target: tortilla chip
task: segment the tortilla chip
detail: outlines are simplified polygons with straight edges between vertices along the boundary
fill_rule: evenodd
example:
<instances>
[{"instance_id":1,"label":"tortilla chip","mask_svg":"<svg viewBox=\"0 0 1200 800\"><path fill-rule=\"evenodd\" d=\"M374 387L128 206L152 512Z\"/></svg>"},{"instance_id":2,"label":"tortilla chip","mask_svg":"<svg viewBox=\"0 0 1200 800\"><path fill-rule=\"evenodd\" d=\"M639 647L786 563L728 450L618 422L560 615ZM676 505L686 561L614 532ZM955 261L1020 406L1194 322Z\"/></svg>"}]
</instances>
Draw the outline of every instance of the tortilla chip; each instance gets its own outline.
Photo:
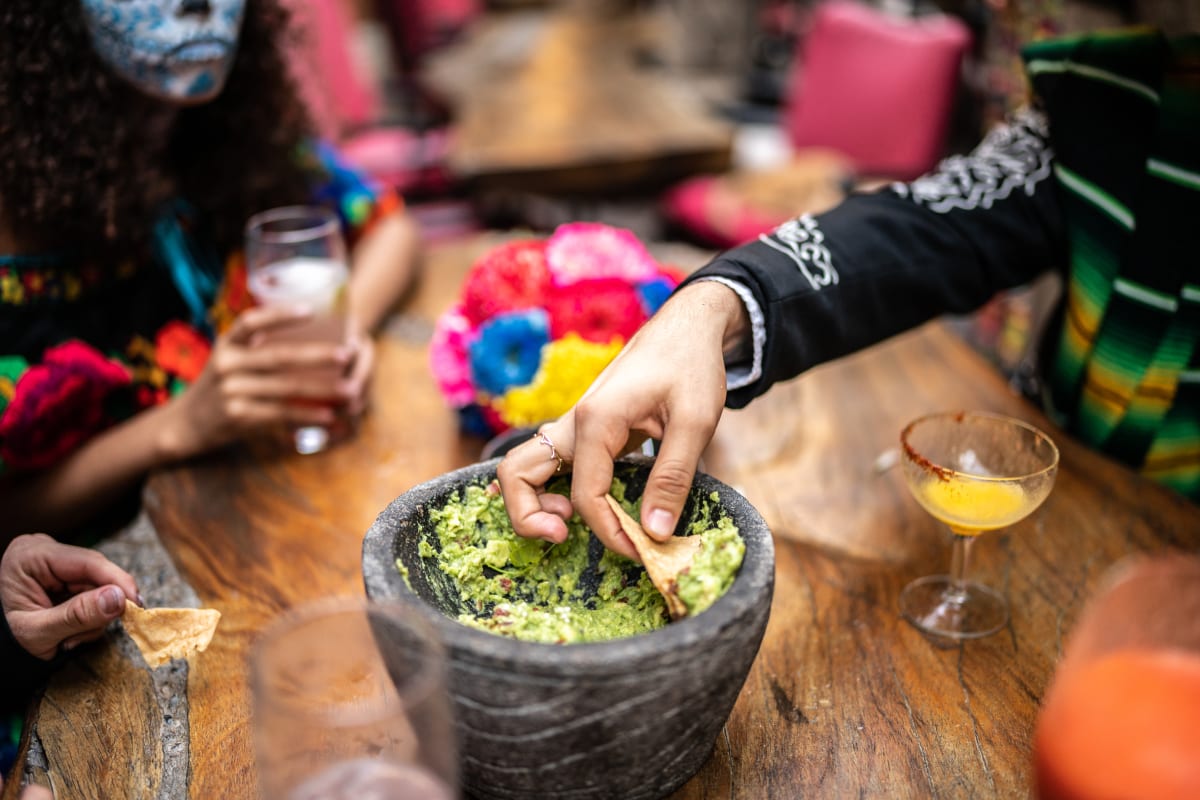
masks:
<instances>
[{"instance_id":1,"label":"tortilla chip","mask_svg":"<svg viewBox=\"0 0 1200 800\"><path fill-rule=\"evenodd\" d=\"M699 536L674 537L664 542L650 537L636 520L632 518L615 498L610 495L605 497L616 515L623 530L632 542L653 584L663 596L672 619L677 620L687 616L688 608L678 596L677 576L689 568L702 543Z\"/></svg>"},{"instance_id":2,"label":"tortilla chip","mask_svg":"<svg viewBox=\"0 0 1200 800\"><path fill-rule=\"evenodd\" d=\"M148 666L153 669L175 658L184 658L192 652L205 650L212 639L221 615L216 609L170 608L143 609L127 599L122 621L127 633L137 646Z\"/></svg>"}]
</instances>

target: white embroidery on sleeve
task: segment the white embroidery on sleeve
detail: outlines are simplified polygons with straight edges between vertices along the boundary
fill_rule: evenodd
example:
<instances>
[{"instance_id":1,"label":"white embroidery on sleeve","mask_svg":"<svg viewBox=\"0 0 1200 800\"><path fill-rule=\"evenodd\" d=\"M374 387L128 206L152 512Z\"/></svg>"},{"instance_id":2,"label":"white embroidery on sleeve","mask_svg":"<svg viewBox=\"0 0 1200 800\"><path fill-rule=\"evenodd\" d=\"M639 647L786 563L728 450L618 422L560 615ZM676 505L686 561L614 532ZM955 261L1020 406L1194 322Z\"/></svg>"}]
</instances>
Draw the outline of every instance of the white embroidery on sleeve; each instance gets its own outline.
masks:
<instances>
[{"instance_id":1,"label":"white embroidery on sleeve","mask_svg":"<svg viewBox=\"0 0 1200 800\"><path fill-rule=\"evenodd\" d=\"M759 241L790 257L815 291L838 282L839 278L832 262L832 255L824 243L825 237L812 214L804 214L798 218L788 221L769 233L760 235Z\"/></svg>"},{"instance_id":2,"label":"white embroidery on sleeve","mask_svg":"<svg viewBox=\"0 0 1200 800\"><path fill-rule=\"evenodd\" d=\"M993 129L970 155L945 158L934 171L909 183L893 183L890 190L937 213L991 207L995 201L1006 199L1015 190L1021 190L1031 196L1040 182L1052 174L1053 151L1049 144L1047 123L1043 113L1027 108L1014 115L1009 122Z\"/></svg>"}]
</instances>

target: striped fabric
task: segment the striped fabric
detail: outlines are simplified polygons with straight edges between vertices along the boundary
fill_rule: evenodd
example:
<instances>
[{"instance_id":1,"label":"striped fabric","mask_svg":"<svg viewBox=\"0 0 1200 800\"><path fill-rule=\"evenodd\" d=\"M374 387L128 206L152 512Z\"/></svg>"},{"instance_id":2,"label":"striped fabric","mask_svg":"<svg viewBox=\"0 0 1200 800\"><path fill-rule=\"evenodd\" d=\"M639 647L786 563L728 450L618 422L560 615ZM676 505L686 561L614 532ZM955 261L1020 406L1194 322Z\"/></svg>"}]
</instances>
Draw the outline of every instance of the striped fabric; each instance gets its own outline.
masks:
<instances>
[{"instance_id":1,"label":"striped fabric","mask_svg":"<svg viewBox=\"0 0 1200 800\"><path fill-rule=\"evenodd\" d=\"M1048 403L1058 421L1086 442L1126 462L1141 465L1143 473L1200 500L1200 192L1200 36L1171 41L1150 29L1041 43L1026 48L1024 56L1033 87L1051 120L1051 140L1056 156L1055 171L1069 231L1071 258L1064 323L1047 379Z\"/></svg>"}]
</instances>

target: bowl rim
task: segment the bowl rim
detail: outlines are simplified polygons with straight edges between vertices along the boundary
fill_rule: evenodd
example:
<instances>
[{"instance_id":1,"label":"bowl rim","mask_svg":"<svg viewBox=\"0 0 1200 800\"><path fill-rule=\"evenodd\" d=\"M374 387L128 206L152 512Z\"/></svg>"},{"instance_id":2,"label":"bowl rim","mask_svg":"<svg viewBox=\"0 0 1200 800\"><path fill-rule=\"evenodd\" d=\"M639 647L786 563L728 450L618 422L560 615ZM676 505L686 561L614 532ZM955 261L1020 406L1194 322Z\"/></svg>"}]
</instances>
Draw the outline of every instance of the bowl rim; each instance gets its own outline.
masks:
<instances>
[{"instance_id":1,"label":"bowl rim","mask_svg":"<svg viewBox=\"0 0 1200 800\"><path fill-rule=\"evenodd\" d=\"M371 600L404 602L435 623L450 653L471 653L494 661L519 662L523 668L553 674L576 671L581 667L600 672L628 672L628 663L664 652L686 652L689 648L712 640L714 628L720 630L735 625L764 605L768 616L774 587L774 547L772 535L761 515L742 494L710 475L697 472L692 486L707 493L716 490L724 510L737 518L739 531L746 545L746 555L733 584L713 605L697 616L691 616L646 633L604 641L561 644L522 641L469 627L437 610L409 588L398 570L367 569L369 558L382 565L395 564L391 518L399 514L399 506L427 504L445 493L449 484L463 485L494 474L501 457L466 466L418 484L396 498L380 513L363 538L362 569L366 594ZM654 461L644 456L625 456L616 463L638 468Z\"/></svg>"},{"instance_id":2,"label":"bowl rim","mask_svg":"<svg viewBox=\"0 0 1200 800\"><path fill-rule=\"evenodd\" d=\"M988 411L959 410L933 411L910 420L903 428L900 435L901 455L905 462L917 466L928 464L928 468L940 476L946 473L968 480L981 483L1011 483L1031 480L1057 473L1061 456L1059 448L1054 439L1037 426L1015 416ZM1032 434L1035 441L1048 443L1052 457L1048 464L1036 470L1020 475L982 475L941 465L918 451L908 440L911 433L918 427L930 422L953 421L959 424L968 418L976 419L995 425L1010 425L1021 428L1028 434Z\"/></svg>"}]
</instances>

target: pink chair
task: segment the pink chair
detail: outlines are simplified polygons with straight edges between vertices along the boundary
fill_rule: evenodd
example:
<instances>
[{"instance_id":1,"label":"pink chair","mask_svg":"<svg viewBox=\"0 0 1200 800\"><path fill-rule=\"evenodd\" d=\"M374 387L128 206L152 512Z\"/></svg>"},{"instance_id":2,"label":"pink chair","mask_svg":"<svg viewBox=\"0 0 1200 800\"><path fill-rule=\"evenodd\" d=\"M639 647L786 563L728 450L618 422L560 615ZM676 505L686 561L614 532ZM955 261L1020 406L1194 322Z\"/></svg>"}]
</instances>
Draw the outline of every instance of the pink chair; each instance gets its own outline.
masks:
<instances>
[{"instance_id":1,"label":"pink chair","mask_svg":"<svg viewBox=\"0 0 1200 800\"><path fill-rule=\"evenodd\" d=\"M820 147L834 148L850 158L859 174L908 180L932 169L942 154L962 61L972 39L967 26L958 18L940 14L914 18L895 18L854 0L831 0L818 8L794 70L783 123L795 148Z\"/></svg>"},{"instance_id":2,"label":"pink chair","mask_svg":"<svg viewBox=\"0 0 1200 800\"><path fill-rule=\"evenodd\" d=\"M386 118L380 88L351 53L352 25L344 0L286 0L302 30L303 47L291 53L294 74L321 136L335 142L347 161L367 175L409 197L416 195L439 196L450 190L452 182L445 164L451 130L447 120L421 120L419 124L396 123ZM421 53L443 42L450 25L465 25L476 6L472 0L404 0L404 23ZM411 89L417 52L405 49L398 55L400 80ZM390 10L401 11L399 4Z\"/></svg>"},{"instance_id":3,"label":"pink chair","mask_svg":"<svg viewBox=\"0 0 1200 800\"><path fill-rule=\"evenodd\" d=\"M301 44L289 53L293 75L321 136L337 141L345 131L375 122L380 116L381 100L378 89L362 68L352 57L349 45L352 34L351 22L343 0L285 0L301 33Z\"/></svg>"},{"instance_id":4,"label":"pink chair","mask_svg":"<svg viewBox=\"0 0 1200 800\"><path fill-rule=\"evenodd\" d=\"M796 156L817 149L835 152L849 168L849 175L864 179L911 179L931 169L942 155L963 59L972 39L966 25L956 18L939 14L915 18L897 18L854 0L828 0L814 9L811 27L799 44L780 120ZM713 247L728 247L748 241L810 208L799 206L784 210L756 205L748 194L740 205L728 198L753 180L745 176L699 176L670 189L660 203L665 219ZM831 175L823 173L813 179L828 181Z\"/></svg>"}]
</instances>

